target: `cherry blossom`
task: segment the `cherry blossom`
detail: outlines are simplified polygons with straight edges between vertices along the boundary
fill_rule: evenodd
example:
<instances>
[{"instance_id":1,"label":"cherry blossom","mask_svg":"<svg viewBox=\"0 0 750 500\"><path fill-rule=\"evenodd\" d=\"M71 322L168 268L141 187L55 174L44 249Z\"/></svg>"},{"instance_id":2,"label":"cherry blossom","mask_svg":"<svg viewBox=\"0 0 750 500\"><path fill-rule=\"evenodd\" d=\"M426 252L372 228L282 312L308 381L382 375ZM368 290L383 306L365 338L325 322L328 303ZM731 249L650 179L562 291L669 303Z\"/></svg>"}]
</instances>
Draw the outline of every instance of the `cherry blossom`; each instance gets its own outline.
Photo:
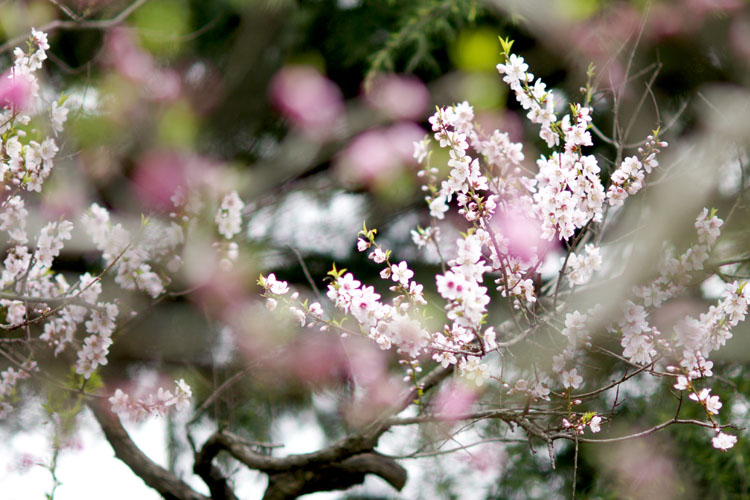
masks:
<instances>
[{"instance_id":1,"label":"cherry blossom","mask_svg":"<svg viewBox=\"0 0 750 500\"><path fill-rule=\"evenodd\" d=\"M737 437L732 435L727 434L720 431L716 436L712 438L712 443L713 447L723 451L725 451L731 448L735 445L737 441Z\"/></svg>"}]
</instances>

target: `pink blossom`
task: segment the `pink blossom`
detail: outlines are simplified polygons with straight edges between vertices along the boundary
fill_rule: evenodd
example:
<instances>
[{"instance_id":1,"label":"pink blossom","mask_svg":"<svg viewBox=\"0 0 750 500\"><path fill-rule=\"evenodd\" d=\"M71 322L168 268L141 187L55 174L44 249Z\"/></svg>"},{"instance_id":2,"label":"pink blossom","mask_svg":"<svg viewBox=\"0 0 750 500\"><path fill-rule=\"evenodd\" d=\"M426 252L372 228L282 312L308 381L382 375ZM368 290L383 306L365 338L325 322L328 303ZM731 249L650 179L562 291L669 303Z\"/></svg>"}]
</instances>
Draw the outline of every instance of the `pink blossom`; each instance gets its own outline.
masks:
<instances>
[{"instance_id":1,"label":"pink blossom","mask_svg":"<svg viewBox=\"0 0 750 500\"><path fill-rule=\"evenodd\" d=\"M600 432L601 428L602 417L598 415L595 415L591 420L589 425L590 425L591 432L596 433Z\"/></svg>"},{"instance_id":2,"label":"pink blossom","mask_svg":"<svg viewBox=\"0 0 750 500\"><path fill-rule=\"evenodd\" d=\"M737 437L733 435L726 434L720 431L712 440L713 447L723 451L725 451L731 448L735 445L737 441Z\"/></svg>"}]
</instances>

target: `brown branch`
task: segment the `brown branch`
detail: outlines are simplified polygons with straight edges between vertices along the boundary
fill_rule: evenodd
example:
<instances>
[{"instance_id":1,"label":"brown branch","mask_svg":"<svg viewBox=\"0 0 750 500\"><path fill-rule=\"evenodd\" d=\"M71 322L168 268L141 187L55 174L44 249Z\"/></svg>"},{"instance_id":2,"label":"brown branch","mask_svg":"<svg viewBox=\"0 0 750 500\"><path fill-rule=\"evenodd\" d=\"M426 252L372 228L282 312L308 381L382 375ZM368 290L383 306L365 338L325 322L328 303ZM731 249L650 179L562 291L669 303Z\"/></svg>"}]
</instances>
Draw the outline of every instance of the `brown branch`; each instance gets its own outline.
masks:
<instances>
[{"instance_id":1,"label":"brown branch","mask_svg":"<svg viewBox=\"0 0 750 500\"><path fill-rule=\"evenodd\" d=\"M212 500L197 492L171 472L152 461L137 447L122 425L118 417L108 409L107 400L101 401L89 401L88 406L101 427L107 440L113 448L116 457L123 461L128 467L150 487L154 489L167 500Z\"/></svg>"},{"instance_id":2,"label":"brown branch","mask_svg":"<svg viewBox=\"0 0 750 500\"><path fill-rule=\"evenodd\" d=\"M217 447L228 452L236 459L250 468L266 472L282 472L297 468L312 466L341 461L354 455L372 450L377 443L377 438L367 437L357 435L347 437L336 442L327 447L315 452L291 455L284 457L273 457L256 452L239 436L228 431L218 431L211 436L202 448L210 448Z\"/></svg>"},{"instance_id":3,"label":"brown branch","mask_svg":"<svg viewBox=\"0 0 750 500\"><path fill-rule=\"evenodd\" d=\"M318 491L345 489L362 482L367 474L377 475L399 490L405 485L407 472L393 459L373 452L380 436L391 427L390 418L412 404L419 394L436 386L452 372L452 367L446 368L438 366L419 381L419 386L407 391L395 405L359 433L343 438L316 452L291 455L284 457L274 457L256 452L253 445L234 433L225 430L217 431L206 441L196 456L195 472L202 476L213 490L222 491L224 479L215 480L212 459L223 450L248 467L266 473L269 477L269 484L263 500L283 500Z\"/></svg>"},{"instance_id":4,"label":"brown branch","mask_svg":"<svg viewBox=\"0 0 750 500\"><path fill-rule=\"evenodd\" d=\"M358 434L346 437L318 451L309 453L290 455L286 457L273 457L257 453L239 436L228 431L218 431L204 444L204 448L218 446L229 452L232 456L249 467L265 472L283 472L291 469L342 461L352 456L371 451L377 444L379 437L391 427L390 417L410 405L419 394L415 387L401 399L400 404L376 421L367 429ZM433 370L420 380L422 391L426 391L438 384L453 371L449 368L443 368L439 366Z\"/></svg>"},{"instance_id":5,"label":"brown branch","mask_svg":"<svg viewBox=\"0 0 750 500\"><path fill-rule=\"evenodd\" d=\"M193 471L202 478L209 488L212 500L238 500L232 489L217 467L212 464L213 459L223 448L216 442L208 443L195 455L195 461Z\"/></svg>"},{"instance_id":6,"label":"brown branch","mask_svg":"<svg viewBox=\"0 0 750 500\"><path fill-rule=\"evenodd\" d=\"M470 448L490 443L526 443L528 439L514 438L488 438L468 444L454 447L449 449L424 452L417 451L406 455L386 455L392 458L401 460L410 459L417 459L429 457L433 457L455 453L459 451L464 451Z\"/></svg>"},{"instance_id":7,"label":"brown branch","mask_svg":"<svg viewBox=\"0 0 750 500\"><path fill-rule=\"evenodd\" d=\"M523 410L482 410L484 411L470 412L458 415L440 414L432 414L400 418L395 417L388 420L388 426L399 426L410 425L434 422L448 422L487 419L500 419L508 421L514 421L518 418L523 416Z\"/></svg>"},{"instance_id":8,"label":"brown branch","mask_svg":"<svg viewBox=\"0 0 750 500\"><path fill-rule=\"evenodd\" d=\"M212 459L222 451L227 451L236 459L250 468L262 471L269 476L269 484L263 500L283 500L314 492L346 489L363 482L367 474L374 474L382 478L399 491L403 488L407 478L407 471L393 459L370 451L377 441L360 440L356 437L346 438L318 452L296 455L281 458L266 456L255 451L241 437L226 431L215 433L203 446L196 456L194 471L205 480L212 492L212 498L234 500L233 494L229 491L230 496L226 494L227 488L226 482L212 464Z\"/></svg>"},{"instance_id":9,"label":"brown branch","mask_svg":"<svg viewBox=\"0 0 750 500\"><path fill-rule=\"evenodd\" d=\"M392 486L400 492L406 482L407 476L407 471L393 459L374 453L365 453L347 459L341 462L329 464L311 469L297 469L281 473L270 474L268 487L262 500L291 500L303 495L320 491L343 490L364 482L366 474L375 474L387 481Z\"/></svg>"},{"instance_id":10,"label":"brown branch","mask_svg":"<svg viewBox=\"0 0 750 500\"><path fill-rule=\"evenodd\" d=\"M57 0L49 0L50 2L58 8L70 18L73 20L80 20L80 17L69 8L66 5L62 4Z\"/></svg>"}]
</instances>

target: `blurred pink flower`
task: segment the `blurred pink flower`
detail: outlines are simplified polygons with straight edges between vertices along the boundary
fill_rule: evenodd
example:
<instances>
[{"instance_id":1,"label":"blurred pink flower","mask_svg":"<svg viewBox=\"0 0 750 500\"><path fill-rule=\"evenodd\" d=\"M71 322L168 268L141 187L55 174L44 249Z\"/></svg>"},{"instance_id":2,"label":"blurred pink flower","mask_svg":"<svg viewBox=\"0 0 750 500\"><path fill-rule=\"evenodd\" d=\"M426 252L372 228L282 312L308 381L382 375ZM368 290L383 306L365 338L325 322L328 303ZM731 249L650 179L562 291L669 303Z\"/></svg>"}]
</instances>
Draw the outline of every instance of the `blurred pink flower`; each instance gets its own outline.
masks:
<instances>
[{"instance_id":1,"label":"blurred pink flower","mask_svg":"<svg viewBox=\"0 0 750 500\"><path fill-rule=\"evenodd\" d=\"M337 162L338 173L345 181L360 185L383 182L394 177L404 166L414 164L413 151L413 143L424 138L425 132L422 128L411 122L401 122L386 128L372 129L365 132L354 138L344 151L340 155Z\"/></svg>"},{"instance_id":2,"label":"blurred pink flower","mask_svg":"<svg viewBox=\"0 0 750 500\"><path fill-rule=\"evenodd\" d=\"M321 385L331 385L344 380L346 372L346 355L341 348L340 342L336 339L318 334L312 334L302 340L291 345L287 355L281 357L285 365L280 368L293 376L296 383Z\"/></svg>"},{"instance_id":3,"label":"blurred pink flower","mask_svg":"<svg viewBox=\"0 0 750 500\"><path fill-rule=\"evenodd\" d=\"M45 464L43 460L29 453L22 453L16 457L15 463L9 463L8 468L8 472L14 472L23 474L30 470L33 466Z\"/></svg>"},{"instance_id":4,"label":"blurred pink flower","mask_svg":"<svg viewBox=\"0 0 750 500\"><path fill-rule=\"evenodd\" d=\"M270 85L270 96L274 104L285 117L308 134L318 138L325 138L331 135L332 129L342 118L344 113L344 107L343 98L339 89L334 83L319 73L315 68L308 66L288 66L280 70L273 78Z\"/></svg>"},{"instance_id":5,"label":"blurred pink flower","mask_svg":"<svg viewBox=\"0 0 750 500\"><path fill-rule=\"evenodd\" d=\"M677 36L683 33L687 33L694 30L699 23L699 19L692 13L688 16L684 15L688 1L682 5L660 4L654 5L649 16L646 33L655 39L667 38Z\"/></svg>"},{"instance_id":6,"label":"blurred pink flower","mask_svg":"<svg viewBox=\"0 0 750 500\"><path fill-rule=\"evenodd\" d=\"M725 14L737 10L743 9L745 3L741 0L688 0L686 3L691 12L687 15L693 14L701 17L707 14L717 13L721 13Z\"/></svg>"},{"instance_id":7,"label":"blurred pink flower","mask_svg":"<svg viewBox=\"0 0 750 500\"><path fill-rule=\"evenodd\" d=\"M16 74L11 71L7 71L0 76L0 106L7 108L13 108L17 110L23 110L26 106L31 96L32 88L32 82L29 76L22 74Z\"/></svg>"},{"instance_id":8,"label":"blurred pink flower","mask_svg":"<svg viewBox=\"0 0 750 500\"><path fill-rule=\"evenodd\" d=\"M440 389L435 399L434 405L436 413L444 417L448 421L455 421L460 419L470 411L474 402L476 401L478 396L475 390L469 387L459 383L454 383Z\"/></svg>"},{"instance_id":9,"label":"blurred pink flower","mask_svg":"<svg viewBox=\"0 0 750 500\"><path fill-rule=\"evenodd\" d=\"M148 98L157 101L173 101L180 97L182 89L182 80L179 73L172 69L159 69L154 72L146 79L144 88L148 91Z\"/></svg>"},{"instance_id":10,"label":"blurred pink flower","mask_svg":"<svg viewBox=\"0 0 750 500\"><path fill-rule=\"evenodd\" d=\"M524 142L523 118L515 111L506 109L501 113L496 110L480 110L476 112L475 121L479 126L481 130L491 131L494 130L500 130L508 134L509 138L512 142Z\"/></svg>"},{"instance_id":11,"label":"blurred pink flower","mask_svg":"<svg viewBox=\"0 0 750 500\"><path fill-rule=\"evenodd\" d=\"M168 212L175 210L171 199L177 190L185 187L187 180L186 168L190 160L185 155L171 151L150 151L137 163L133 177L134 187L137 195L146 206L153 210Z\"/></svg>"},{"instance_id":12,"label":"blurred pink flower","mask_svg":"<svg viewBox=\"0 0 750 500\"><path fill-rule=\"evenodd\" d=\"M368 387L380 384L387 376L387 360L383 351L377 348L372 344L362 342L358 339L353 338L344 343L347 352L348 368L351 378L364 387Z\"/></svg>"},{"instance_id":13,"label":"blurred pink flower","mask_svg":"<svg viewBox=\"0 0 750 500\"><path fill-rule=\"evenodd\" d=\"M89 204L85 187L73 182L56 184L54 189L44 191L40 206L40 212L45 220L52 220L64 218L70 220L76 219L77 215L84 212Z\"/></svg>"},{"instance_id":14,"label":"blurred pink flower","mask_svg":"<svg viewBox=\"0 0 750 500\"><path fill-rule=\"evenodd\" d=\"M504 469L506 465L508 458L507 452L502 448L492 447L489 444L471 449L471 453L461 454L457 455L459 460L467 464L473 470L483 472L492 472L496 473L500 469Z\"/></svg>"},{"instance_id":15,"label":"blurred pink flower","mask_svg":"<svg viewBox=\"0 0 750 500\"><path fill-rule=\"evenodd\" d=\"M176 210L178 204L181 209L190 201L191 193L197 190L204 190L210 192L216 192L222 189L220 179L226 173L219 163L208 157L172 150L162 150L155 149L146 152L137 162L132 175L133 187L138 198L150 209L165 212L171 212Z\"/></svg>"},{"instance_id":16,"label":"blurred pink flower","mask_svg":"<svg viewBox=\"0 0 750 500\"><path fill-rule=\"evenodd\" d=\"M538 219L520 207L511 205L496 214L491 223L495 231L502 235L503 241L507 249L508 254L528 262L541 258L553 244L542 238L542 224ZM498 239L498 244L503 245Z\"/></svg>"},{"instance_id":17,"label":"blurred pink flower","mask_svg":"<svg viewBox=\"0 0 750 500\"><path fill-rule=\"evenodd\" d=\"M391 118L396 119L416 120L423 118L429 104L429 93L426 86L417 78L409 76L388 75L377 78L373 83L366 97L371 106L383 112Z\"/></svg>"},{"instance_id":18,"label":"blurred pink flower","mask_svg":"<svg viewBox=\"0 0 750 500\"><path fill-rule=\"evenodd\" d=\"M130 31L123 28L115 28L108 33L105 49L109 60L119 73L128 78L135 81L145 81L154 70L154 61L150 54L137 47Z\"/></svg>"},{"instance_id":19,"label":"blurred pink flower","mask_svg":"<svg viewBox=\"0 0 750 500\"><path fill-rule=\"evenodd\" d=\"M180 95L182 88L182 83L180 75L172 69L163 69L158 67L151 54L139 47L130 31L116 28L110 32L107 38L105 49L110 63L121 75L134 82L142 84L146 94L146 98L157 101L169 101L177 99Z\"/></svg>"},{"instance_id":20,"label":"blurred pink flower","mask_svg":"<svg viewBox=\"0 0 750 500\"><path fill-rule=\"evenodd\" d=\"M362 394L353 401L346 410L345 414L350 425L357 426L364 426L383 416L384 412L389 412L397 408L407 388L400 377L384 375L379 382L363 388Z\"/></svg>"}]
</instances>

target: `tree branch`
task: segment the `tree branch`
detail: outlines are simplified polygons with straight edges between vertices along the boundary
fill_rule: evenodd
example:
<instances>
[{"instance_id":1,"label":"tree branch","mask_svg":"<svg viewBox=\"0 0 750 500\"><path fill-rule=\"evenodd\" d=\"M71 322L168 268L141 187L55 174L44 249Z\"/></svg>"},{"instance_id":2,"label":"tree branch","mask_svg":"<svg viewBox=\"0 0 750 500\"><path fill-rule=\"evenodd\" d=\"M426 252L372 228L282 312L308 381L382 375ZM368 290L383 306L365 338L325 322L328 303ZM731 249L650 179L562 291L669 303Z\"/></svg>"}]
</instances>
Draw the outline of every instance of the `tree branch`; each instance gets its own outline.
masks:
<instances>
[{"instance_id":1,"label":"tree branch","mask_svg":"<svg viewBox=\"0 0 750 500\"><path fill-rule=\"evenodd\" d=\"M227 481L223 476L218 468L212 464L213 459L223 448L217 443L208 441L195 456L194 472L202 478L209 488L212 500L238 500Z\"/></svg>"},{"instance_id":2,"label":"tree branch","mask_svg":"<svg viewBox=\"0 0 750 500\"><path fill-rule=\"evenodd\" d=\"M318 452L296 455L281 458L266 456L255 451L240 437L225 430L214 434L203 446L196 456L194 471L203 477L211 490L213 499L235 500L233 494L227 495L226 481L218 475L218 471L212 464L212 460L221 451L225 451L250 468L265 472L269 477L269 484L263 500L284 500L297 498L298 496L314 492L346 489L363 482L367 474L374 474L382 478L399 491L404 487L407 477L407 471L393 459L370 451L376 442L360 440L356 437L348 437Z\"/></svg>"},{"instance_id":3,"label":"tree branch","mask_svg":"<svg viewBox=\"0 0 750 500\"><path fill-rule=\"evenodd\" d=\"M407 479L407 471L391 458L373 452L381 435L389 429L392 424L391 417L410 405L418 397L419 391L416 387L409 390L394 407L388 410L360 433L343 438L316 452L277 457L268 456L254 451L253 445L234 433L224 430L217 431L206 441L196 456L195 472L205 479L210 487L214 479L212 461L219 452L225 451L248 467L268 474L270 482L263 500L283 500L318 491L345 489L363 482L366 474L376 474L400 491ZM438 366L419 381L421 390L426 391L437 385L453 371L451 367L445 368ZM223 488L221 479L214 486L218 491Z\"/></svg>"},{"instance_id":4,"label":"tree branch","mask_svg":"<svg viewBox=\"0 0 750 500\"><path fill-rule=\"evenodd\" d=\"M268 487L262 500L291 500L303 495L320 491L343 490L364 482L366 474L375 474L387 481L392 486L400 492L406 482L408 472L393 459L374 453L365 453L347 459L341 462L329 464L314 468L295 469L288 472L270 474Z\"/></svg>"},{"instance_id":5,"label":"tree branch","mask_svg":"<svg viewBox=\"0 0 750 500\"><path fill-rule=\"evenodd\" d=\"M106 438L115 452L116 457L123 461L126 465L150 487L157 491L167 500L211 500L192 489L189 485L164 468L149 459L134 443L122 425L118 417L109 410L106 399L101 401L89 401L88 406L104 432ZM230 499L234 497L224 497Z\"/></svg>"}]
</instances>

